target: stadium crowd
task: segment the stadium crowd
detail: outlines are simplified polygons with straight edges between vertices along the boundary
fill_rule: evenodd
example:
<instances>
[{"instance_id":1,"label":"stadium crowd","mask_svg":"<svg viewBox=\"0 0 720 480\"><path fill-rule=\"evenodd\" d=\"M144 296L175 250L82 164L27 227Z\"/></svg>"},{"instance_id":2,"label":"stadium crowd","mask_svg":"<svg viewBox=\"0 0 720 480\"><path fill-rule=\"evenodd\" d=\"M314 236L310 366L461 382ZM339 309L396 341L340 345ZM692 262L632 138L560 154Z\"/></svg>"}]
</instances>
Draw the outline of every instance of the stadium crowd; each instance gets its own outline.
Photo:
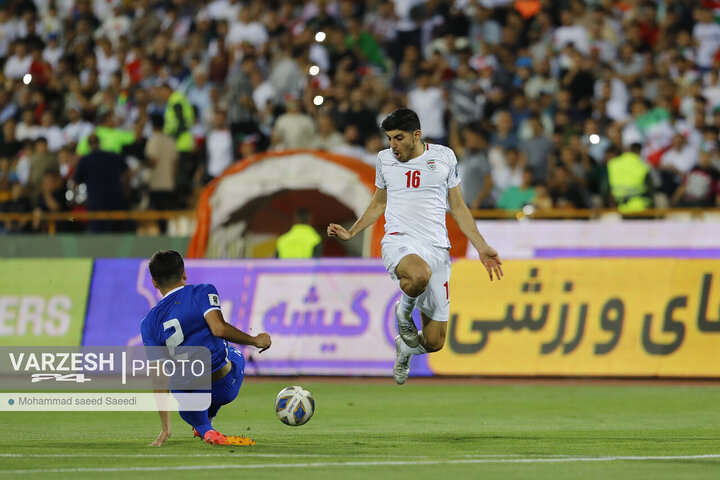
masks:
<instances>
[{"instance_id":1,"label":"stadium crowd","mask_svg":"<svg viewBox=\"0 0 720 480\"><path fill-rule=\"evenodd\" d=\"M0 10L0 212L141 209L178 209L192 207L197 190L234 162L268 149L312 148L337 152L374 165L376 154L386 143L378 122L402 105L418 112L426 139L453 147L459 159L465 199L472 208L582 208L619 206L622 211L639 211L653 205L716 206L720 199L718 148L720 111L720 2L693 0L366 0L220 0L191 2L187 0L5 0ZM42 223L6 223L5 231L42 231Z\"/></svg>"}]
</instances>

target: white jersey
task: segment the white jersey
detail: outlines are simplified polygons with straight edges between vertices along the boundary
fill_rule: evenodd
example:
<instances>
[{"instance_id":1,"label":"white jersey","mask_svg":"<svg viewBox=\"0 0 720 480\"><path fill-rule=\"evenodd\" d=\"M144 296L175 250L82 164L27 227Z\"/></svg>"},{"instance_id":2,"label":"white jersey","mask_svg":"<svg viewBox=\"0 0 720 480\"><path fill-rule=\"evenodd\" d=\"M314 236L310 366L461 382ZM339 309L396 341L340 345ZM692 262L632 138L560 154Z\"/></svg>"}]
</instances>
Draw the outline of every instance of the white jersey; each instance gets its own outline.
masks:
<instances>
[{"instance_id":1,"label":"white jersey","mask_svg":"<svg viewBox=\"0 0 720 480\"><path fill-rule=\"evenodd\" d=\"M446 225L446 214L448 206L448 191L460 183L456 156L450 148L434 144L426 144L423 154L404 163L397 160L389 148L379 152L376 162L376 187L387 190L387 204L385 212L385 234L406 234L434 246L445 248L450 247Z\"/></svg>"}]
</instances>

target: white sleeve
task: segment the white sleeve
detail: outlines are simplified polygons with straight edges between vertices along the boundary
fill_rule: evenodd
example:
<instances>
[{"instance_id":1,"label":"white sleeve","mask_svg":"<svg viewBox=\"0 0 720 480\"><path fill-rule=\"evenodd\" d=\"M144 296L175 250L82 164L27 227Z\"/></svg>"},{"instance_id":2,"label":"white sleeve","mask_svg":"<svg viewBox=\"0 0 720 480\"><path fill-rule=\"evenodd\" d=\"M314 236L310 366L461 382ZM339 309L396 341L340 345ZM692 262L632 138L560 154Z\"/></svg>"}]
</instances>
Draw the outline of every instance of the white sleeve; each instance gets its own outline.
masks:
<instances>
[{"instance_id":1,"label":"white sleeve","mask_svg":"<svg viewBox=\"0 0 720 480\"><path fill-rule=\"evenodd\" d=\"M382 171L382 161L379 154L377 155L375 169L376 167L376 178L375 183L376 187L382 189L386 189L387 187Z\"/></svg>"},{"instance_id":2,"label":"white sleeve","mask_svg":"<svg viewBox=\"0 0 720 480\"><path fill-rule=\"evenodd\" d=\"M461 179L459 175L457 159L453 151L449 149L448 155L447 155L449 171L447 179L448 186L448 190L453 188L459 184Z\"/></svg>"}]
</instances>

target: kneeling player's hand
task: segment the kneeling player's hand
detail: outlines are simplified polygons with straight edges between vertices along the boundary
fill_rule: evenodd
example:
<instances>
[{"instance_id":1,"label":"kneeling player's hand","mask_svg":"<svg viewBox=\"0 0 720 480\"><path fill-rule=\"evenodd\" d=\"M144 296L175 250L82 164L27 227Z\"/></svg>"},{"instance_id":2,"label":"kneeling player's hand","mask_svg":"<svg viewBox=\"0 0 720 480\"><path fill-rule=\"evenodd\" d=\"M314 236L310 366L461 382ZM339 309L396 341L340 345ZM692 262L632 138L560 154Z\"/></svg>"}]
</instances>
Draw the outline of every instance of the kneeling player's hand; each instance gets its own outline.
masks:
<instances>
[{"instance_id":1,"label":"kneeling player's hand","mask_svg":"<svg viewBox=\"0 0 720 480\"><path fill-rule=\"evenodd\" d=\"M271 336L267 333L261 333L255 336L255 346L260 349L259 354L271 347Z\"/></svg>"},{"instance_id":2,"label":"kneeling player's hand","mask_svg":"<svg viewBox=\"0 0 720 480\"><path fill-rule=\"evenodd\" d=\"M153 447L158 447L164 444L165 441L171 436L171 432L163 430L158 436L155 441L149 444L148 445L148 446Z\"/></svg>"}]
</instances>

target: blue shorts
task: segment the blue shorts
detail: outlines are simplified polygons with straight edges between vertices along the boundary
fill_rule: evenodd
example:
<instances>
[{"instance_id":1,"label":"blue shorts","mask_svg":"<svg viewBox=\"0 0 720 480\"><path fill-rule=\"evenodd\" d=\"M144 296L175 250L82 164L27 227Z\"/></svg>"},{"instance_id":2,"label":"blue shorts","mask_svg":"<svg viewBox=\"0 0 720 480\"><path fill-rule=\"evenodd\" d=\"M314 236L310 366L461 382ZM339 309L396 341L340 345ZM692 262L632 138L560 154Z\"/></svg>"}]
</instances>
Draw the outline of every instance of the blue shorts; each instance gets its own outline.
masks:
<instances>
[{"instance_id":1,"label":"blue shorts","mask_svg":"<svg viewBox=\"0 0 720 480\"><path fill-rule=\"evenodd\" d=\"M211 395L211 405L209 409L211 414L222 406L232 402L237 396L244 378L245 359L241 352L234 347L228 347L228 359L232 365L231 371L224 377L218 381L212 383Z\"/></svg>"}]
</instances>

